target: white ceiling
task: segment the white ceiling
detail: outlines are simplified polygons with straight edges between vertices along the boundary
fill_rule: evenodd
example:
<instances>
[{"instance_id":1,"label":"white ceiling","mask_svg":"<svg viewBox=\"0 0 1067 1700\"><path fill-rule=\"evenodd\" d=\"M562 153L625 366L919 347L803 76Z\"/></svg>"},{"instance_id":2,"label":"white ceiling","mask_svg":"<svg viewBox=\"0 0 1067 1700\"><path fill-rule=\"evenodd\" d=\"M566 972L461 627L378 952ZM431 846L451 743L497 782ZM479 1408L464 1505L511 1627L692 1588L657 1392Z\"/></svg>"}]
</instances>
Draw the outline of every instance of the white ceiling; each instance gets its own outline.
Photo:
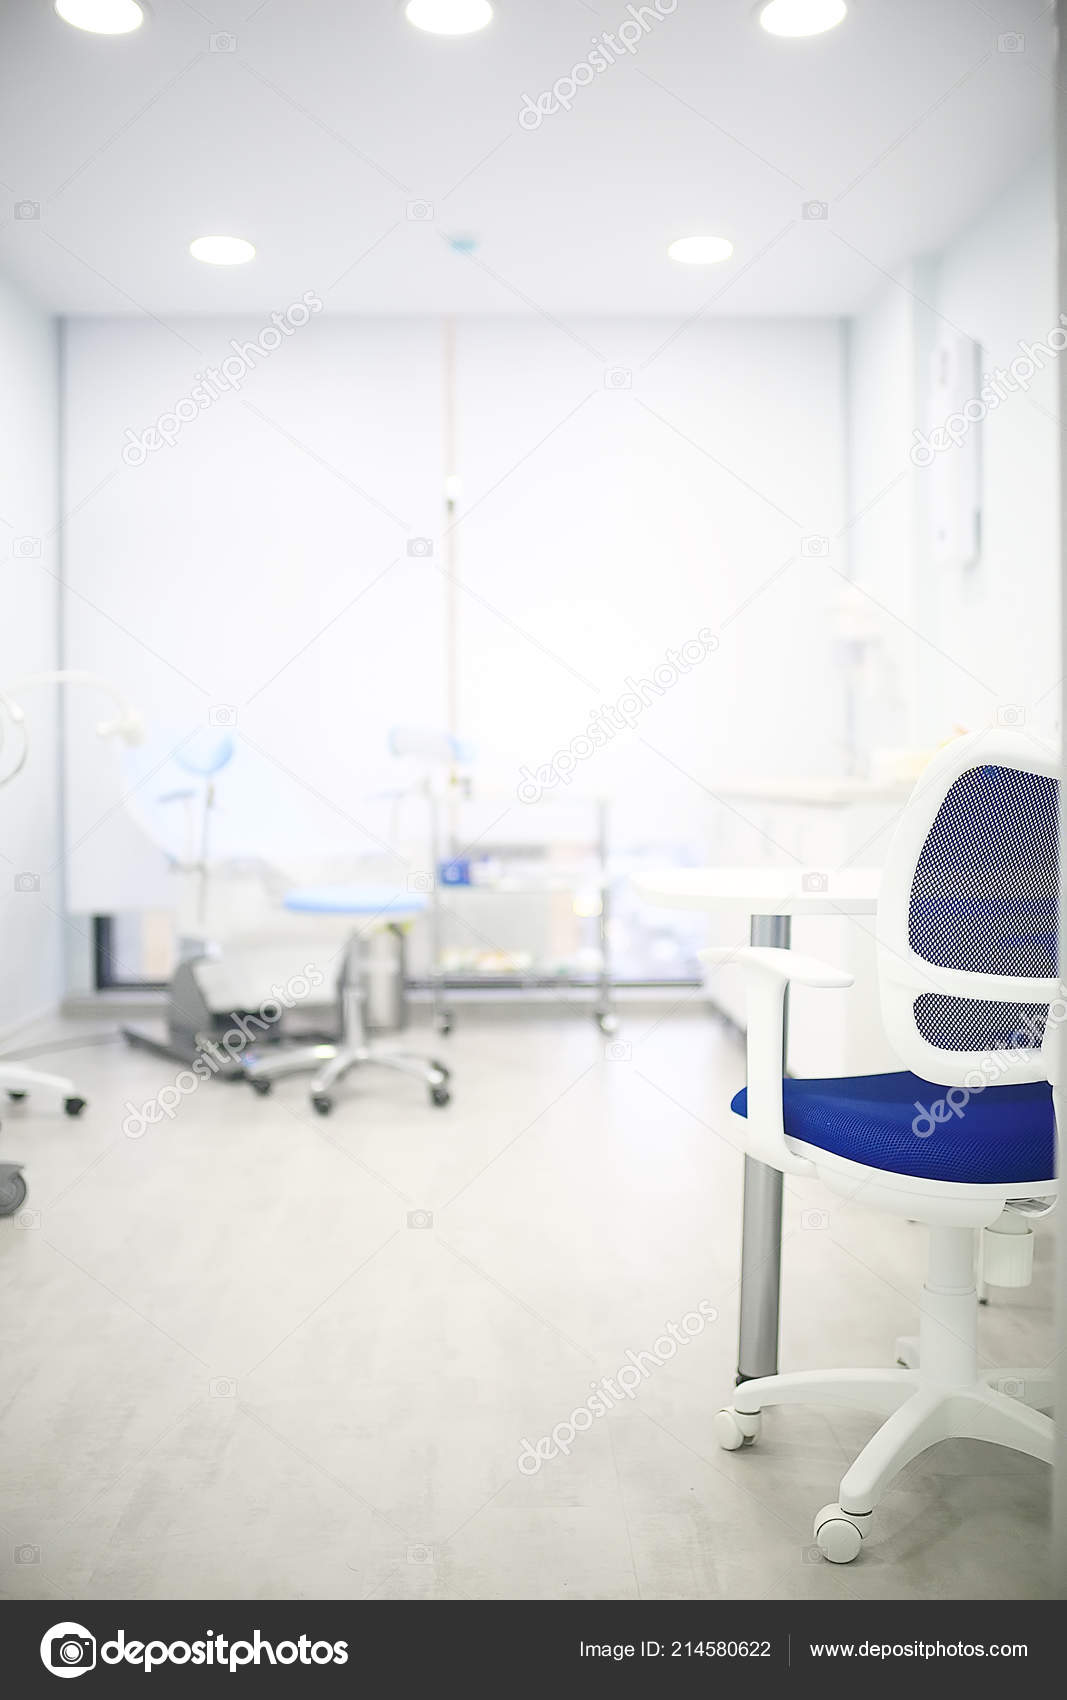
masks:
<instances>
[{"instance_id":1,"label":"white ceiling","mask_svg":"<svg viewBox=\"0 0 1067 1700\"><path fill-rule=\"evenodd\" d=\"M628 17L625 0L496 0L496 20L480 36L443 40L413 31L393 0L154 0L147 24L130 38L95 38L61 23L48 0L4 0L0 27L0 267L57 311L79 314L269 312L315 289L331 310L377 312L683 313L690 307L745 314L847 313L911 255L937 249L1048 142L1052 96L1051 9L1027 0L855 0L843 26L810 41L774 41L755 25L751 0L685 0L649 29L636 52L577 90L572 108L525 132L516 121L523 94L536 98L592 51L592 39ZM259 248L251 266L224 271L193 262L186 249L195 234L246 234ZM715 269L682 268L664 257L672 237L704 232L730 236L735 256ZM479 244L473 258L453 251L448 238L473 235ZM826 222L802 218L803 202L829 202ZM40 219L13 217L18 200L40 203ZM1022 52L997 47L1009 31L1026 36ZM236 37L234 52L212 51L212 35ZM432 219L407 216L416 200L433 206Z\"/></svg>"}]
</instances>

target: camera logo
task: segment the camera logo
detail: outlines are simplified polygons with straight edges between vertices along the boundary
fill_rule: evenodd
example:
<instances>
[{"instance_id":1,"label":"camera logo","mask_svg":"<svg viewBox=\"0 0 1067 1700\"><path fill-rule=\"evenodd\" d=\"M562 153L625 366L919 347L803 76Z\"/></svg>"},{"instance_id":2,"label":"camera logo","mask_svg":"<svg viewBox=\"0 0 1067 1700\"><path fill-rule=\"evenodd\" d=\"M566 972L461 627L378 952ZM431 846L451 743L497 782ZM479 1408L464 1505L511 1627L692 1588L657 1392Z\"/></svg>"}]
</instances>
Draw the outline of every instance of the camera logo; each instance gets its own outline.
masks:
<instances>
[{"instance_id":1,"label":"camera logo","mask_svg":"<svg viewBox=\"0 0 1067 1700\"><path fill-rule=\"evenodd\" d=\"M999 1392L1007 1397L1026 1402L1026 1387L1024 1382L1016 1378L1001 1378L993 1384Z\"/></svg>"},{"instance_id":2,"label":"camera logo","mask_svg":"<svg viewBox=\"0 0 1067 1700\"><path fill-rule=\"evenodd\" d=\"M426 222L434 220L434 208L432 204L422 200L415 200L407 203L406 210L406 216L409 221L418 222Z\"/></svg>"},{"instance_id":3,"label":"camera logo","mask_svg":"<svg viewBox=\"0 0 1067 1700\"><path fill-rule=\"evenodd\" d=\"M235 706L227 704L217 704L210 708L208 715L209 725L221 728L231 728L237 726L238 712Z\"/></svg>"},{"instance_id":4,"label":"camera logo","mask_svg":"<svg viewBox=\"0 0 1067 1700\"><path fill-rule=\"evenodd\" d=\"M1025 724L1026 714L1023 706L1016 704L1002 704L996 710L996 721L999 726L1008 728L1019 727Z\"/></svg>"},{"instance_id":5,"label":"camera logo","mask_svg":"<svg viewBox=\"0 0 1067 1700\"><path fill-rule=\"evenodd\" d=\"M229 32L222 31L214 33L210 37L209 45L211 53L234 53L237 49L237 38Z\"/></svg>"},{"instance_id":6,"label":"camera logo","mask_svg":"<svg viewBox=\"0 0 1067 1700\"><path fill-rule=\"evenodd\" d=\"M811 221L826 221L829 217L829 207L827 202L815 200L802 203L802 218Z\"/></svg>"},{"instance_id":7,"label":"camera logo","mask_svg":"<svg viewBox=\"0 0 1067 1700\"><path fill-rule=\"evenodd\" d=\"M41 1661L54 1675L65 1679L79 1676L96 1666L96 1641L92 1634L82 1625L72 1622L63 1622L54 1626L45 1633L41 1643Z\"/></svg>"},{"instance_id":8,"label":"camera logo","mask_svg":"<svg viewBox=\"0 0 1067 1700\"><path fill-rule=\"evenodd\" d=\"M830 551L829 538L819 535L809 535L801 539L801 554L806 557L813 558L826 558Z\"/></svg>"},{"instance_id":9,"label":"camera logo","mask_svg":"<svg viewBox=\"0 0 1067 1700\"><path fill-rule=\"evenodd\" d=\"M430 558L434 553L434 546L432 538L417 536L408 539L406 546L406 552L409 557L419 559Z\"/></svg>"},{"instance_id":10,"label":"camera logo","mask_svg":"<svg viewBox=\"0 0 1067 1700\"><path fill-rule=\"evenodd\" d=\"M632 369L619 366L607 367L604 376L604 387L609 390L628 390L632 388Z\"/></svg>"},{"instance_id":11,"label":"camera logo","mask_svg":"<svg viewBox=\"0 0 1067 1700\"><path fill-rule=\"evenodd\" d=\"M23 200L15 203L14 214L15 220L40 220L40 204L34 201Z\"/></svg>"},{"instance_id":12,"label":"camera logo","mask_svg":"<svg viewBox=\"0 0 1067 1700\"><path fill-rule=\"evenodd\" d=\"M808 894L824 894L829 892L829 877L824 871L811 870L804 873L801 878L801 890Z\"/></svg>"},{"instance_id":13,"label":"camera logo","mask_svg":"<svg viewBox=\"0 0 1067 1700\"><path fill-rule=\"evenodd\" d=\"M40 558L42 553L41 539L33 537L16 537L13 543L12 550L14 558L22 559Z\"/></svg>"}]
</instances>

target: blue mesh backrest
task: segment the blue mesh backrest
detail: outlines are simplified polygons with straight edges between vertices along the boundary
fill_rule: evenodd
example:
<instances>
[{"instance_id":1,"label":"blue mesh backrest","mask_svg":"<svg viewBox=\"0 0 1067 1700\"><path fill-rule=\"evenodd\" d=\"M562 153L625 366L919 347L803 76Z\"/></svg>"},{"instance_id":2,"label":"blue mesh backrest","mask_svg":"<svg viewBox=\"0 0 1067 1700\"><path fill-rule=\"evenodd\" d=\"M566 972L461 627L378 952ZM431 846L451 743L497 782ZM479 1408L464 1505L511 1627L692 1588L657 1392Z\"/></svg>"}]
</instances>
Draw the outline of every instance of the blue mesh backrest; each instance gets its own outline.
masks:
<instances>
[{"instance_id":1,"label":"blue mesh backrest","mask_svg":"<svg viewBox=\"0 0 1067 1700\"><path fill-rule=\"evenodd\" d=\"M1049 978L1057 973L1058 858L1058 782L1050 777L990 764L970 769L956 779L938 811L917 863L910 893L909 938L913 951L931 964L961 971ZM1040 1046L1043 1020L1035 1020L1035 1006L990 1004L926 994L915 1005L916 1024L923 1037L947 1050L1001 1049L1008 1045Z\"/></svg>"}]
</instances>

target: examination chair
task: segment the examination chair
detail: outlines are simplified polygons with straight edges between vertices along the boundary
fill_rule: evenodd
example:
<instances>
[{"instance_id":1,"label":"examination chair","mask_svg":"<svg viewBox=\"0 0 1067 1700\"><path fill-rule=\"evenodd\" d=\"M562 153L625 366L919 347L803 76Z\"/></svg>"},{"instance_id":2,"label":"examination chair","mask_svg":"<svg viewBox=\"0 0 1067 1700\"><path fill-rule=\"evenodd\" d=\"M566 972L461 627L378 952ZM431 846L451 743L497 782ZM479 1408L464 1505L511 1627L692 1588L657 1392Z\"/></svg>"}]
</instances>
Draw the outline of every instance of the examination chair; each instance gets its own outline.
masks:
<instances>
[{"instance_id":1,"label":"examination chair","mask_svg":"<svg viewBox=\"0 0 1067 1700\"><path fill-rule=\"evenodd\" d=\"M705 952L708 961L741 956L748 997L748 1086L732 1100L749 1155L787 1174L816 1179L848 1201L920 1222L929 1228L929 1251L916 1340L898 1342L898 1368L799 1370L744 1382L714 1423L719 1445L733 1451L758 1441L764 1409L797 1402L867 1409L886 1419L844 1475L837 1498L814 1517L814 1539L826 1559L845 1564L858 1555L879 1501L906 1464L942 1439L964 1437L990 1442L1052 1462L1052 1368L981 1371L977 1352L976 1235L982 1230L986 1277L996 1285L1025 1286L1032 1266L1033 1237L1029 1219L1051 1210L1056 1195L1056 1111L1067 1102L1057 1027L1067 1018L1067 1003L1057 976L1058 768L1021 734L991 731L962 737L937 755L918 782L890 846L878 912L878 970L885 1031L907 1072L852 1078L782 1080L783 1011L788 983L827 988L848 986L852 977L816 959L773 948Z\"/></svg>"}]
</instances>

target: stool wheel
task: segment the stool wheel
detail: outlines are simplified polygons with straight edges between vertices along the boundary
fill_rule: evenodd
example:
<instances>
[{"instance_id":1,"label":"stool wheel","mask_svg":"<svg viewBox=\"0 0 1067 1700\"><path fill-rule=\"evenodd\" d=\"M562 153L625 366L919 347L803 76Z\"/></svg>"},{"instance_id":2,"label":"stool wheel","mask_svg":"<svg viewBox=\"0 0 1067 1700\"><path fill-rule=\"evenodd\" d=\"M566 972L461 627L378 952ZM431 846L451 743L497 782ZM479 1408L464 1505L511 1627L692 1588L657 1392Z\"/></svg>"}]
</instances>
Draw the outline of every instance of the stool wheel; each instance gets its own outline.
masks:
<instances>
[{"instance_id":1,"label":"stool wheel","mask_svg":"<svg viewBox=\"0 0 1067 1700\"><path fill-rule=\"evenodd\" d=\"M731 1406L718 1411L713 1419L713 1433L718 1444L723 1450L734 1451L756 1444L761 1432L761 1413L739 1413Z\"/></svg>"},{"instance_id":2,"label":"stool wheel","mask_svg":"<svg viewBox=\"0 0 1067 1700\"><path fill-rule=\"evenodd\" d=\"M21 1208L27 1196L27 1185L20 1171L12 1171L0 1181L0 1217L6 1217L16 1214Z\"/></svg>"},{"instance_id":3,"label":"stool wheel","mask_svg":"<svg viewBox=\"0 0 1067 1700\"><path fill-rule=\"evenodd\" d=\"M320 1115L324 1116L329 1114L333 1107L333 1101L331 1097L325 1094L314 1094L311 1100L314 1110Z\"/></svg>"},{"instance_id":4,"label":"stool wheel","mask_svg":"<svg viewBox=\"0 0 1067 1700\"><path fill-rule=\"evenodd\" d=\"M443 1085L430 1085L430 1096L431 1102L434 1106L443 1107L451 1101L451 1094L447 1086Z\"/></svg>"},{"instance_id":5,"label":"stool wheel","mask_svg":"<svg viewBox=\"0 0 1067 1700\"><path fill-rule=\"evenodd\" d=\"M269 1078L259 1077L253 1075L249 1077L251 1087L258 1095L263 1096L269 1095L272 1089L272 1082Z\"/></svg>"},{"instance_id":6,"label":"stool wheel","mask_svg":"<svg viewBox=\"0 0 1067 1700\"><path fill-rule=\"evenodd\" d=\"M71 1117L78 1117L86 1106L86 1100L77 1096L73 1096L65 1099L64 1104L64 1109L66 1114Z\"/></svg>"},{"instance_id":7,"label":"stool wheel","mask_svg":"<svg viewBox=\"0 0 1067 1700\"><path fill-rule=\"evenodd\" d=\"M8 1098L13 1102L18 1102L24 1100L28 1095L25 1090L8 1090Z\"/></svg>"},{"instance_id":8,"label":"stool wheel","mask_svg":"<svg viewBox=\"0 0 1067 1700\"><path fill-rule=\"evenodd\" d=\"M852 1563L860 1551L863 1539L863 1531L838 1504L831 1504L822 1508L814 1520L814 1539L819 1551L830 1563L841 1564Z\"/></svg>"}]
</instances>

